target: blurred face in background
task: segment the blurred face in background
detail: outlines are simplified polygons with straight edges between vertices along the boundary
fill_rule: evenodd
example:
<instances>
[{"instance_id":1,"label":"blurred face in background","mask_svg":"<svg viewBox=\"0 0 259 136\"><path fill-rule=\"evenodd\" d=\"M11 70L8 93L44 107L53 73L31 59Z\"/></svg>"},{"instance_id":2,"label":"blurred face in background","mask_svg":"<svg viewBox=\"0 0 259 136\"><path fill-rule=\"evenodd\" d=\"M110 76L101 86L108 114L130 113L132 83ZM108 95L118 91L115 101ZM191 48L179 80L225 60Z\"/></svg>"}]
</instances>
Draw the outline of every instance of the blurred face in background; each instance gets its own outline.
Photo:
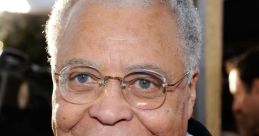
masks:
<instances>
[{"instance_id":1,"label":"blurred face in background","mask_svg":"<svg viewBox=\"0 0 259 136\"><path fill-rule=\"evenodd\" d=\"M244 82L240 79L239 75L238 70L234 69L230 72L229 78L230 90L234 97L233 106L232 104L232 109L237 121L239 129L242 135L248 136L252 136L256 134L256 132L258 136L259 124L259 79L255 79L250 90L245 86Z\"/></svg>"}]
</instances>

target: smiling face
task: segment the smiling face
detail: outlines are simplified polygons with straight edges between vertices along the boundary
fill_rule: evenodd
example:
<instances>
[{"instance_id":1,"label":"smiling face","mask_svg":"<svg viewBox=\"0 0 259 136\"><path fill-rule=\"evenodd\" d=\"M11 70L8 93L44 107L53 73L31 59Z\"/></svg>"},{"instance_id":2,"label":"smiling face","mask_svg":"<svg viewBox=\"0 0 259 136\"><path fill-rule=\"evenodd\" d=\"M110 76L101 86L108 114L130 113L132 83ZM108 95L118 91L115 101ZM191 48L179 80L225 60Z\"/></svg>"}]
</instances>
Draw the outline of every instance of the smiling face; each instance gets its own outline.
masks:
<instances>
[{"instance_id":1,"label":"smiling face","mask_svg":"<svg viewBox=\"0 0 259 136\"><path fill-rule=\"evenodd\" d=\"M126 74L139 69L144 69L154 71L161 74L166 77L170 84L180 79L186 71L181 55L181 42L175 19L168 7L159 3L141 7L108 5L96 4L87 4L82 1L78 1L71 10L70 15L69 22L64 29L57 46L57 53L53 60L53 71L59 72L64 66L77 64L90 66L95 68L103 74L115 77L122 77ZM149 136L153 135L170 136L186 136L187 120L191 117L195 96L196 83L198 79L198 73L196 70L191 77L192 80L186 84L180 84L176 90L172 92L168 92L165 100L162 106L158 108L150 110L145 110L137 108L129 104L124 98L122 94L122 90L116 80L112 80L104 87L100 89L101 93L96 99L88 103L80 105L74 104L69 102L62 97L60 93L61 89L56 80L54 84L52 120L54 133L58 136L101 136L105 135L110 136Z\"/></svg>"}]
</instances>

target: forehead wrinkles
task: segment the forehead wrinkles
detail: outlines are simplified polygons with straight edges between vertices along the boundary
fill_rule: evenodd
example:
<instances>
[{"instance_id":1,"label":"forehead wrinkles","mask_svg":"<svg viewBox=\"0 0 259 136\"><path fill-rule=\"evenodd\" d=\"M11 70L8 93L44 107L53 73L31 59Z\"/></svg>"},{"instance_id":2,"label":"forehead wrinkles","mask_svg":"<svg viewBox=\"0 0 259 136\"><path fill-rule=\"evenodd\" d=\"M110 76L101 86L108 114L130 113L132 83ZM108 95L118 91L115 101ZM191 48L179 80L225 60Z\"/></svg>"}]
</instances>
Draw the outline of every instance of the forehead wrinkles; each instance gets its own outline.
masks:
<instances>
[{"instance_id":1,"label":"forehead wrinkles","mask_svg":"<svg viewBox=\"0 0 259 136\"><path fill-rule=\"evenodd\" d=\"M162 25L162 23L166 21L165 16L172 18L173 16L168 7L160 4L154 4L153 6L143 7L137 6L139 7L116 7L115 5L111 6L107 6L104 4L100 4L90 5L82 4L81 5L79 1L72 9L66 22L67 22L65 26L64 24L63 35L69 32L68 28L76 24L80 24L81 27L87 29L88 33L94 33L103 34L103 37L105 37L105 33L108 29L112 29L116 30L120 29L120 31L128 31L140 28L147 29L155 34L162 35L158 33L165 30L158 30L156 25ZM72 31L79 34L84 32L74 29L73 27ZM98 27L104 33L97 31ZM174 18L172 24L174 24ZM130 31L134 34L136 34L132 31ZM114 23L109 23L112 21ZM133 8L137 10L133 10ZM116 31L113 32L117 33ZM82 28L77 28L80 29ZM135 32L139 31L134 31Z\"/></svg>"},{"instance_id":2,"label":"forehead wrinkles","mask_svg":"<svg viewBox=\"0 0 259 136\"><path fill-rule=\"evenodd\" d=\"M170 26L172 25L176 25L176 23L171 14L173 14L165 6L157 5L154 7L146 7L150 9L140 9L132 10L132 8L125 8L103 7L100 5L89 6L85 8L81 4L79 8L75 8L71 13L70 18L67 25L64 30L61 42L64 42L59 45L63 45L69 42L72 43L76 43L80 39L84 41L88 38L89 43L93 39L97 37L95 37L97 34L100 41L109 39L114 40L123 40L128 39L132 35L136 37L140 37L147 40L144 42L149 42L152 35L157 38L152 38L153 43L155 39L158 45L166 44L167 46L170 42L179 40L178 29ZM169 29L174 33L168 33ZM167 22L166 27L164 22ZM111 37L115 35L118 37ZM68 36L68 34L72 34Z\"/></svg>"},{"instance_id":3,"label":"forehead wrinkles","mask_svg":"<svg viewBox=\"0 0 259 136\"><path fill-rule=\"evenodd\" d=\"M71 46L75 45L79 43L87 44L90 52L92 47L97 46L103 47L103 41L107 40L114 41L118 41L122 43L127 39L133 41L137 38L141 37L141 40L144 41L147 46L151 44L161 47L162 50L177 50L175 54L176 58L179 51L179 46L171 46L171 43L178 45L178 33L175 20L171 18L175 18L170 14L172 14L167 7L159 5L144 7L149 9L136 8L136 10L132 10L132 8L128 8L124 7L122 8L110 7L106 8L101 5L93 5L86 7L82 5L78 8L74 8L70 15L70 19L61 41L62 49L63 53L72 48ZM108 13L104 11L106 10L113 11ZM64 49L64 45L67 46L66 49ZM129 13L126 15L122 13ZM113 24L117 22L119 24ZM168 24L163 24L166 22ZM112 27L107 27L109 25ZM131 36L135 38L129 37Z\"/></svg>"}]
</instances>

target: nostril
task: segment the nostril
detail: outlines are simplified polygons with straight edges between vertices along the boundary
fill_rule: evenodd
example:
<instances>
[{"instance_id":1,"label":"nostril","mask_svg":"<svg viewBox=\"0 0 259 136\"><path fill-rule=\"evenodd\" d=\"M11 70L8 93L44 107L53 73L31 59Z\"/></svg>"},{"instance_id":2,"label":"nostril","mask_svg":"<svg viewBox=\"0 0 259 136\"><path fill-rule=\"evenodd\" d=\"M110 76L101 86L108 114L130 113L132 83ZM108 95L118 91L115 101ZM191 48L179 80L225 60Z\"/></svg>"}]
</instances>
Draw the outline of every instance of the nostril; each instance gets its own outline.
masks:
<instances>
[{"instance_id":1,"label":"nostril","mask_svg":"<svg viewBox=\"0 0 259 136\"><path fill-rule=\"evenodd\" d=\"M92 118L96 120L100 123L104 125L114 125L118 123L126 121L130 121L133 117L133 114L130 108L125 105L121 103L113 103L105 101L107 102L105 103L97 103L88 108L89 116Z\"/></svg>"},{"instance_id":2,"label":"nostril","mask_svg":"<svg viewBox=\"0 0 259 136\"><path fill-rule=\"evenodd\" d=\"M111 119L97 117L93 116L91 117L96 120L97 120L100 124L110 126L112 126L118 123L125 121L127 121L127 119L120 119L120 120L109 118Z\"/></svg>"}]
</instances>

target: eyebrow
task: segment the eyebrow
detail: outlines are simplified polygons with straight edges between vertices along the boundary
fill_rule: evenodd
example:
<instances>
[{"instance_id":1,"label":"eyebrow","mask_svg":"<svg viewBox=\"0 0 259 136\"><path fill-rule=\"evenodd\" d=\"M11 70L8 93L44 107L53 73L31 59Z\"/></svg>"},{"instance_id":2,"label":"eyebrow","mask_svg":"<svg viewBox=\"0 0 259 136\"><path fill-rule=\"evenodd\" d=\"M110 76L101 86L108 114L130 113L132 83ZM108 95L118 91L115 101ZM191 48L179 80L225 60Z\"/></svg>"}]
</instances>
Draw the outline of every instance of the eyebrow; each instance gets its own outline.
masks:
<instances>
[{"instance_id":1,"label":"eyebrow","mask_svg":"<svg viewBox=\"0 0 259 136\"><path fill-rule=\"evenodd\" d=\"M57 66L58 69L63 69L65 67L73 65L86 65L97 69L100 67L98 65L88 60L78 58L74 58L66 61L62 64L60 65L62 66Z\"/></svg>"},{"instance_id":2,"label":"eyebrow","mask_svg":"<svg viewBox=\"0 0 259 136\"><path fill-rule=\"evenodd\" d=\"M167 79L169 80L171 79L168 74L168 72L166 72L159 67L152 64L135 64L137 65L133 65L126 67L126 71L130 72L131 71L143 70L143 69L147 70L151 70L156 72L162 75ZM96 69L100 69L100 66L95 63L85 59L75 58L68 60L64 62L61 66L59 66L55 67L59 69L59 71L65 67L73 65L86 65L92 67Z\"/></svg>"},{"instance_id":3,"label":"eyebrow","mask_svg":"<svg viewBox=\"0 0 259 136\"><path fill-rule=\"evenodd\" d=\"M162 75L167 79L171 79L170 78L168 74L168 72L166 72L159 67L151 64L137 64L139 65L134 65L127 67L127 69L128 71L141 70L141 69L150 70L154 71Z\"/></svg>"}]
</instances>

